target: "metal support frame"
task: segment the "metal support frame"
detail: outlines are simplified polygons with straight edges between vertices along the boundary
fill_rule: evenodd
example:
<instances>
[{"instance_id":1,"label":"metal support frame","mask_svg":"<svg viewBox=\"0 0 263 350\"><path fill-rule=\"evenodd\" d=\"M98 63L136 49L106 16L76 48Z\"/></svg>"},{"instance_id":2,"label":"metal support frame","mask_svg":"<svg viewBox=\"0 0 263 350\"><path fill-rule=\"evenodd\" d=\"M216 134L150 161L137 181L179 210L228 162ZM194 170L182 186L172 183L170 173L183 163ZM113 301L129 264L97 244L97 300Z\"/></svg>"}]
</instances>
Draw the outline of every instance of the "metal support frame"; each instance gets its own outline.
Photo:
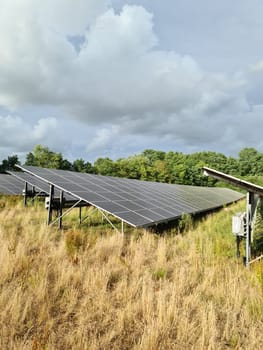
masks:
<instances>
[{"instance_id":1,"label":"metal support frame","mask_svg":"<svg viewBox=\"0 0 263 350\"><path fill-rule=\"evenodd\" d=\"M251 259L251 250L252 232L251 217L251 213L252 201L253 197L251 192L248 192L247 195L246 214L246 260L245 262L247 267L248 267Z\"/></svg>"},{"instance_id":2,"label":"metal support frame","mask_svg":"<svg viewBox=\"0 0 263 350\"><path fill-rule=\"evenodd\" d=\"M87 215L83 218L81 216L80 220L81 218L80 224L81 224L87 219L97 210L99 209L96 207L94 207L92 211Z\"/></svg>"},{"instance_id":3,"label":"metal support frame","mask_svg":"<svg viewBox=\"0 0 263 350\"><path fill-rule=\"evenodd\" d=\"M247 195L246 216L246 265L248 268L250 264L259 259L255 259L251 260L251 244L253 241L253 236L254 228L256 220L257 208L258 208L259 198L256 194L252 192L248 192Z\"/></svg>"},{"instance_id":4,"label":"metal support frame","mask_svg":"<svg viewBox=\"0 0 263 350\"><path fill-rule=\"evenodd\" d=\"M259 260L262 256L255 259L251 260L251 244L253 241L253 234L254 226L256 219L257 208L259 202L263 202L263 187L254 184L223 173L216 170L205 167L203 167L204 175L211 176L217 179L222 180L226 182L246 190L247 194L245 224L244 223L245 229L245 264L248 268L252 262ZM240 257L240 252L239 248L240 242L243 237L237 237L237 256ZM261 205L261 215L263 219L263 209Z\"/></svg>"},{"instance_id":5,"label":"metal support frame","mask_svg":"<svg viewBox=\"0 0 263 350\"><path fill-rule=\"evenodd\" d=\"M263 255L261 255L256 258L250 261L250 265L251 264L262 259L263 257Z\"/></svg>"},{"instance_id":6,"label":"metal support frame","mask_svg":"<svg viewBox=\"0 0 263 350\"><path fill-rule=\"evenodd\" d=\"M111 221L105 213L100 209L96 207L94 207L94 209L85 217L80 221L80 225L82 223L93 214L93 212L97 210L101 213L102 218L102 222L105 219L112 227L115 230L122 235L124 235L124 224L125 224L123 220L121 220L121 233L119 230Z\"/></svg>"},{"instance_id":7,"label":"metal support frame","mask_svg":"<svg viewBox=\"0 0 263 350\"><path fill-rule=\"evenodd\" d=\"M32 194L33 192L32 196L31 201L33 204L35 200L37 197L46 197L46 194L43 192L36 192L35 190L31 190L33 191Z\"/></svg>"},{"instance_id":8,"label":"metal support frame","mask_svg":"<svg viewBox=\"0 0 263 350\"><path fill-rule=\"evenodd\" d=\"M62 228L62 221L63 217L69 213L75 207L79 206L79 224L81 224L90 214L82 219L82 209L82 205L78 205L82 202L85 203L83 206L89 206L90 204L84 200L80 199L75 202L71 207L63 213L63 208L67 207L74 201L65 201L64 194L64 190L60 187L60 194L59 198L54 198L55 192L55 185L49 182L49 194L48 201L46 201L46 207L48 212L47 217L47 225L52 225L57 222L60 229ZM31 184L32 190L28 192L28 183L29 182L25 181L24 196L24 203L26 207L28 196L32 197L32 203L35 197L42 194L42 192L35 192L35 186ZM115 230L122 235L124 235L124 220L121 220L121 232L111 221L103 210L99 208L93 208L100 211L102 216L102 220L105 219L112 227ZM52 216L54 209L57 213L57 216L55 220L52 221ZM47 182L38 176L33 174L29 171L25 171L30 174L35 176L45 182ZM20 169L24 170L22 167L18 166Z\"/></svg>"},{"instance_id":9,"label":"metal support frame","mask_svg":"<svg viewBox=\"0 0 263 350\"><path fill-rule=\"evenodd\" d=\"M122 222L122 228L121 233L117 228L110 220L104 212L100 210L100 211L102 215L106 220L113 228L114 229L119 233L119 234L124 235L123 224L123 219Z\"/></svg>"},{"instance_id":10,"label":"metal support frame","mask_svg":"<svg viewBox=\"0 0 263 350\"><path fill-rule=\"evenodd\" d=\"M29 185L27 181L26 181L24 185L23 194L23 203L26 208L29 199L32 202L30 203L34 203L35 199L40 196L43 196L44 194L44 192L40 191L41 192L36 191L36 190L35 186L31 185L32 189L30 191L29 189Z\"/></svg>"},{"instance_id":11,"label":"metal support frame","mask_svg":"<svg viewBox=\"0 0 263 350\"><path fill-rule=\"evenodd\" d=\"M32 186L32 202L33 204L36 196L35 186Z\"/></svg>"},{"instance_id":12,"label":"metal support frame","mask_svg":"<svg viewBox=\"0 0 263 350\"><path fill-rule=\"evenodd\" d=\"M54 185L50 184L49 198L48 213L47 224L50 225L52 221L52 211L53 207L52 209L54 194Z\"/></svg>"},{"instance_id":13,"label":"metal support frame","mask_svg":"<svg viewBox=\"0 0 263 350\"><path fill-rule=\"evenodd\" d=\"M257 211L259 200L259 196L252 192L247 192L246 206L246 210L243 214L239 213L234 217L239 217L241 226L240 229L236 228L233 228L233 232L236 236L236 240L237 258L241 257L240 256L240 244L244 238L245 242L245 252L244 263L248 268L251 263L251 246L253 241L253 237L254 229L256 221Z\"/></svg>"},{"instance_id":14,"label":"metal support frame","mask_svg":"<svg viewBox=\"0 0 263 350\"><path fill-rule=\"evenodd\" d=\"M58 225L59 229L62 229L62 218L63 212L64 196L64 192L62 191L60 191L59 206L59 218L58 223L59 223Z\"/></svg>"},{"instance_id":15,"label":"metal support frame","mask_svg":"<svg viewBox=\"0 0 263 350\"><path fill-rule=\"evenodd\" d=\"M56 222L60 223L58 225L61 230L62 226L62 218L69 213L69 212L80 204L82 200L81 199L75 203L67 210L63 213L63 206L64 200L63 191L61 191L60 194L60 201L59 212L58 217L54 220L52 222L52 201L50 200L48 208L48 225L52 225L56 223ZM79 218L80 224L84 222L95 210L99 210L100 211L103 218L111 225L113 229L123 236L124 234L124 222L125 221L121 220L121 233L119 230L111 221L108 217L103 211L98 208L94 208L91 213L82 219L81 216L82 210L81 212L81 207L79 207L80 211L79 212ZM54 193L54 189L52 190L51 188L50 192L51 197L49 198L53 198Z\"/></svg>"},{"instance_id":16,"label":"metal support frame","mask_svg":"<svg viewBox=\"0 0 263 350\"><path fill-rule=\"evenodd\" d=\"M29 183L25 182L24 191L23 190L24 200L24 206L27 206L27 200L28 188L28 184Z\"/></svg>"},{"instance_id":17,"label":"metal support frame","mask_svg":"<svg viewBox=\"0 0 263 350\"><path fill-rule=\"evenodd\" d=\"M50 221L49 225L52 225L59 221L61 221L64 216L68 214L71 210L78 206L82 200L81 199L79 200L61 215L60 215L53 221L52 222Z\"/></svg>"},{"instance_id":18,"label":"metal support frame","mask_svg":"<svg viewBox=\"0 0 263 350\"><path fill-rule=\"evenodd\" d=\"M52 221L52 212L54 208L54 185L50 184L49 198L48 209L47 225L52 225L58 222L58 226L61 230L62 226L62 220L64 216L68 214L71 210L78 206L82 201L82 199L80 199L76 202L67 210L63 213L64 201L64 194L63 190L60 191L59 204L57 208L57 217L56 219ZM121 220L121 233L119 230L111 221L106 214L102 210L98 208L94 208L94 210L98 210L101 212L102 218L106 219L106 220L112 227L115 230L123 236L124 234L124 222L125 221ZM80 224L91 215L91 213L82 219L82 214L81 205L79 208L79 224Z\"/></svg>"}]
</instances>

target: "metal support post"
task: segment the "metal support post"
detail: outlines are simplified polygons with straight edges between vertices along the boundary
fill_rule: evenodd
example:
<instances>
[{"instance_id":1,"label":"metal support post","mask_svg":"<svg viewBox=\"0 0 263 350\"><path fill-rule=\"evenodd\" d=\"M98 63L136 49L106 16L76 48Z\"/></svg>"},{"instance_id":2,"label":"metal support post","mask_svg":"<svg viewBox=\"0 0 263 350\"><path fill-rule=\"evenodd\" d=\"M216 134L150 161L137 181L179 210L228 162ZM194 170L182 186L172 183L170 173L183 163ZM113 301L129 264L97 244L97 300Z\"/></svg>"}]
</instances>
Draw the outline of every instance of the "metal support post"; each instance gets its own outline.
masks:
<instances>
[{"instance_id":1,"label":"metal support post","mask_svg":"<svg viewBox=\"0 0 263 350\"><path fill-rule=\"evenodd\" d=\"M29 183L25 182L24 190L23 195L24 193L24 206L27 206L27 198L28 188L28 184Z\"/></svg>"},{"instance_id":2,"label":"metal support post","mask_svg":"<svg viewBox=\"0 0 263 350\"><path fill-rule=\"evenodd\" d=\"M73 209L78 206L81 202L81 199L79 200L67 210L60 216L62 217L58 217L52 222L49 223L52 225L54 224L66 215Z\"/></svg>"},{"instance_id":3,"label":"metal support post","mask_svg":"<svg viewBox=\"0 0 263 350\"><path fill-rule=\"evenodd\" d=\"M34 203L35 195L36 195L35 186L32 186L32 203Z\"/></svg>"},{"instance_id":4,"label":"metal support post","mask_svg":"<svg viewBox=\"0 0 263 350\"><path fill-rule=\"evenodd\" d=\"M236 254L237 258L240 258L240 244L242 240L242 237L238 236L236 236Z\"/></svg>"},{"instance_id":5,"label":"metal support post","mask_svg":"<svg viewBox=\"0 0 263 350\"><path fill-rule=\"evenodd\" d=\"M48 211L48 215L47 224L50 225L52 221L52 210L54 194L54 185L50 184L49 199Z\"/></svg>"},{"instance_id":6,"label":"metal support post","mask_svg":"<svg viewBox=\"0 0 263 350\"><path fill-rule=\"evenodd\" d=\"M62 218L63 210L64 198L64 194L62 190L60 192L59 210L59 216L58 225L59 229L62 229Z\"/></svg>"},{"instance_id":7,"label":"metal support post","mask_svg":"<svg viewBox=\"0 0 263 350\"><path fill-rule=\"evenodd\" d=\"M120 232L110 220L107 216L102 210L101 213L102 215L106 220L113 228L114 229L119 233L120 233Z\"/></svg>"},{"instance_id":8,"label":"metal support post","mask_svg":"<svg viewBox=\"0 0 263 350\"><path fill-rule=\"evenodd\" d=\"M252 231L251 222L251 215L252 197L253 197L251 192L248 192L247 195L246 217L246 266L249 267L251 256L251 229Z\"/></svg>"}]
</instances>

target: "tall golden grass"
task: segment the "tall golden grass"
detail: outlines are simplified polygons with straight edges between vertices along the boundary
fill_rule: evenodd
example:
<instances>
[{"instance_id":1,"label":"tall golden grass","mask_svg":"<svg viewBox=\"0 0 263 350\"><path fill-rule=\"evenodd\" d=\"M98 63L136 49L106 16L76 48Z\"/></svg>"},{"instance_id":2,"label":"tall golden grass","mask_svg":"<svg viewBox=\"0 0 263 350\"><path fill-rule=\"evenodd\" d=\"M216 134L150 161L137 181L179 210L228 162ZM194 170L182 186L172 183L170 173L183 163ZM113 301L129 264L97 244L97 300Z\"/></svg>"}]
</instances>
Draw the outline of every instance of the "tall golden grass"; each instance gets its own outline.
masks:
<instances>
[{"instance_id":1,"label":"tall golden grass","mask_svg":"<svg viewBox=\"0 0 263 350\"><path fill-rule=\"evenodd\" d=\"M134 231L124 238L109 229L104 231L102 226L87 226L83 229L74 228L62 231L45 225L45 212L40 204L26 209L19 203L1 206L0 218L0 349L64 349L134 349L138 350L177 349L263 349L263 328L262 267L257 263L255 270L248 271L235 257L235 244L231 232L231 215L245 203L232 206L208 217L182 234L170 232L160 236L144 231Z\"/></svg>"}]
</instances>

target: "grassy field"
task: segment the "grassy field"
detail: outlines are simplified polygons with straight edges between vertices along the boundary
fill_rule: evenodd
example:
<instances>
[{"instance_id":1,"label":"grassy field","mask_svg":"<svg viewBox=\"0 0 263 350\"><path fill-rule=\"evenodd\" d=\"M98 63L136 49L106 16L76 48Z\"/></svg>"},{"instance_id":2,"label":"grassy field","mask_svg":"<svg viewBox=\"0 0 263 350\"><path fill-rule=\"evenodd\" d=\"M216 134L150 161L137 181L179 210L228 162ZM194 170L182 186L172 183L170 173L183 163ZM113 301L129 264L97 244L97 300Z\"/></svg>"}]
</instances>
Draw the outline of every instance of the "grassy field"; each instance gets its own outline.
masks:
<instances>
[{"instance_id":1,"label":"grassy field","mask_svg":"<svg viewBox=\"0 0 263 350\"><path fill-rule=\"evenodd\" d=\"M263 276L262 263L257 263L249 271L235 257L235 241L231 231L231 216L236 212L244 209L244 202L225 208L194 225L187 221L186 230L178 234L175 229L159 236L142 230L130 230L123 238L111 229L101 224L100 215L95 215L81 230L76 223L76 217L72 213L65 221L66 228L62 231L45 225L46 213L41 203L25 209L19 200L1 198L0 206L0 349L53 349L122 349L150 350L189 349L263 349L263 300L262 296Z\"/></svg>"}]
</instances>

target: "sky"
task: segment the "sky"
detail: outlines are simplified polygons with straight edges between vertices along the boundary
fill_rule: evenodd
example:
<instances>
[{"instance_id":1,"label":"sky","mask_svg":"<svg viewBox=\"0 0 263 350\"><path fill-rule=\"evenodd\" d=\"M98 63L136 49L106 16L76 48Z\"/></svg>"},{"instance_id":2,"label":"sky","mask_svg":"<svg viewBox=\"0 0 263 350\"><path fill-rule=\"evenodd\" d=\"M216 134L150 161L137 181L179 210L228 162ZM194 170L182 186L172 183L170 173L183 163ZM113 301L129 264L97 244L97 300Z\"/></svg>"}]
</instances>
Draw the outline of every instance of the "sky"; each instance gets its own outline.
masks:
<instances>
[{"instance_id":1,"label":"sky","mask_svg":"<svg viewBox=\"0 0 263 350\"><path fill-rule=\"evenodd\" d=\"M208 150L236 156L243 147L253 147L263 152L262 132L263 128L263 4L262 0L223 0L216 2L209 0L55 0L0 0L0 160L16 153L21 160L38 144L45 146L71 160L81 158L92 162L99 157L119 158L142 152L146 148L187 153Z\"/></svg>"}]
</instances>

